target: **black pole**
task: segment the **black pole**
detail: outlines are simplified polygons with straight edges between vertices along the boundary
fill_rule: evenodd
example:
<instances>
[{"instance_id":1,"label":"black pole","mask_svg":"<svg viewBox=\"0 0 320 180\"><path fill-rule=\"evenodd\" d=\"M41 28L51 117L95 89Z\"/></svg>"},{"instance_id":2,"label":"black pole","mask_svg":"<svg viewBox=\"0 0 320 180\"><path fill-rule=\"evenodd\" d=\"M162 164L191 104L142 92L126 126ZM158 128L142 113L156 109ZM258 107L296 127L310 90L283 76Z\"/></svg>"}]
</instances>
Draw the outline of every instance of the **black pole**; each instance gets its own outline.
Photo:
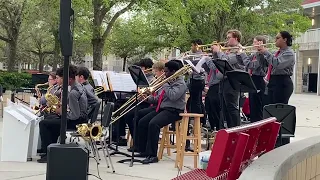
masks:
<instances>
[{"instance_id":1,"label":"black pole","mask_svg":"<svg viewBox=\"0 0 320 180\"><path fill-rule=\"evenodd\" d=\"M69 65L70 61L69 56L65 56L64 58L63 81L63 88L62 97L62 107L61 105L62 111L61 120L60 137L60 144L65 144L66 135L67 119L67 98L68 94L69 76Z\"/></svg>"}]
</instances>

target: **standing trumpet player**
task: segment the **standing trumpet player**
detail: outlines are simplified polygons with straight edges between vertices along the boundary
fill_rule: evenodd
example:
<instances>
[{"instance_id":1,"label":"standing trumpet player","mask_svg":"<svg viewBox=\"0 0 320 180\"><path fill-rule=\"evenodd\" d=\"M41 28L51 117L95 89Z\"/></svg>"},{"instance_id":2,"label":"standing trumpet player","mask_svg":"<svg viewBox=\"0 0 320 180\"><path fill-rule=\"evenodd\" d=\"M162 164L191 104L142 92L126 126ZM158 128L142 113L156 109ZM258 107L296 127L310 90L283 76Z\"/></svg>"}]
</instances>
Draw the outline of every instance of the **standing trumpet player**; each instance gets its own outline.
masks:
<instances>
[{"instance_id":1,"label":"standing trumpet player","mask_svg":"<svg viewBox=\"0 0 320 180\"><path fill-rule=\"evenodd\" d=\"M237 30L229 30L227 33L227 44L230 48L230 50L225 52L221 52L220 46L214 45L212 46L213 54L213 59L223 59L229 62L231 66L235 69L239 69L244 70L245 66L244 65L248 58L246 54L242 51L240 42L242 37L241 32ZM220 91L222 99L222 104L224 111L224 118L227 122L228 128L234 127L240 125L239 102L239 92L233 89L227 77L225 75L220 83Z\"/></svg>"},{"instance_id":2,"label":"standing trumpet player","mask_svg":"<svg viewBox=\"0 0 320 180\"><path fill-rule=\"evenodd\" d=\"M265 57L259 52L264 48L266 47L262 46L259 46L260 43L266 44L266 38L263 36L256 36L253 41L253 44L257 51L257 52L250 55L249 57L249 61L246 62L246 66L256 87L259 92L257 93L249 93L250 118L250 121L253 122L259 121L263 119L263 99L266 85L264 79L263 79L267 72L268 64L265 59Z\"/></svg>"}]
</instances>

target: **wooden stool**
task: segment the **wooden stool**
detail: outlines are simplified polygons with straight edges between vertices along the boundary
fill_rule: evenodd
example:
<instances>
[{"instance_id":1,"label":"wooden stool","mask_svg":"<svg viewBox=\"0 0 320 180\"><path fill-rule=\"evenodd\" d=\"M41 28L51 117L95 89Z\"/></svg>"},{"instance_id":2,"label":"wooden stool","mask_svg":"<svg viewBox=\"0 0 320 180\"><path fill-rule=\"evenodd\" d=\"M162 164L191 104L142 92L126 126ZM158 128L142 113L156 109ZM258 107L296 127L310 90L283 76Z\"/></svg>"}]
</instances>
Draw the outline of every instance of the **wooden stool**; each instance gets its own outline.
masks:
<instances>
[{"instance_id":1,"label":"wooden stool","mask_svg":"<svg viewBox=\"0 0 320 180\"><path fill-rule=\"evenodd\" d=\"M185 113L181 113L178 115L182 116L182 120L181 127L179 133L180 137L179 140L179 144L177 144L177 154L175 166L182 170L184 158L184 156L194 156L194 168L197 168L198 157L200 152L201 152L201 127L200 118L204 116L203 114ZM186 141L187 139L189 140L193 140L194 142L194 152L185 152ZM187 136L187 135L189 120L189 119L193 117L194 119L193 135L189 136Z\"/></svg>"},{"instance_id":2,"label":"wooden stool","mask_svg":"<svg viewBox=\"0 0 320 180\"><path fill-rule=\"evenodd\" d=\"M169 131L169 126L171 125L168 125L162 128L162 137L160 141L160 145L158 154L158 158L159 160L162 159L163 155L164 149L167 148L167 152L168 156L171 156L171 148L176 148L178 143L177 144L179 137L179 128L181 120L175 122L175 131ZM176 136L176 141L175 145L172 145L170 141L170 135L172 135L175 134Z\"/></svg>"}]
</instances>

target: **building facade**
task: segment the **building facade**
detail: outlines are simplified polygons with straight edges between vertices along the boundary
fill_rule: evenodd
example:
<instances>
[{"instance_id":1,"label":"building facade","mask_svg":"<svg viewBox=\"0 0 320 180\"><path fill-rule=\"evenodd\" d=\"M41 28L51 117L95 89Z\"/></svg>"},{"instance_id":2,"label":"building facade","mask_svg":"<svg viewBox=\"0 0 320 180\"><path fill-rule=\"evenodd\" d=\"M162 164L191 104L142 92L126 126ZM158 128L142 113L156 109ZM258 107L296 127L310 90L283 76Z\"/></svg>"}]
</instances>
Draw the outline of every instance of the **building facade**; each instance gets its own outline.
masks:
<instances>
[{"instance_id":1,"label":"building facade","mask_svg":"<svg viewBox=\"0 0 320 180\"><path fill-rule=\"evenodd\" d=\"M319 49L320 45L320 0L305 0L302 4L303 9L304 7L304 12L310 19L312 23L312 27L295 40L295 43L299 43L299 47L296 52L296 62L294 78L295 86L295 93L311 92L316 93L320 96L320 86L318 85L320 82L320 65L319 61L320 53Z\"/></svg>"}]
</instances>

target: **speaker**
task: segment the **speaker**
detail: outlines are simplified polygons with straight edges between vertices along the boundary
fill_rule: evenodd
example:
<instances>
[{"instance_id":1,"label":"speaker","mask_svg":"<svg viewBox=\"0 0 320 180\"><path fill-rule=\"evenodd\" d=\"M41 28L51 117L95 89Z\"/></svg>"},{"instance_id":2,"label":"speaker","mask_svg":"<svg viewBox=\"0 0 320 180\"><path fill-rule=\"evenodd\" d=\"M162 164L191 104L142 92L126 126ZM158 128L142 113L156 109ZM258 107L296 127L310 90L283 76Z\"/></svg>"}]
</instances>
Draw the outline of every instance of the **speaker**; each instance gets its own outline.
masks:
<instances>
[{"instance_id":1,"label":"speaker","mask_svg":"<svg viewBox=\"0 0 320 180\"><path fill-rule=\"evenodd\" d=\"M52 144L48 146L47 165L46 180L87 180L88 178L89 158L89 154L87 150L80 146L75 144Z\"/></svg>"},{"instance_id":2,"label":"speaker","mask_svg":"<svg viewBox=\"0 0 320 180\"><path fill-rule=\"evenodd\" d=\"M60 0L60 16L59 35L61 50L61 52L63 56L72 56L73 40L71 28L71 23L73 16L74 13L71 7L71 0Z\"/></svg>"}]
</instances>

